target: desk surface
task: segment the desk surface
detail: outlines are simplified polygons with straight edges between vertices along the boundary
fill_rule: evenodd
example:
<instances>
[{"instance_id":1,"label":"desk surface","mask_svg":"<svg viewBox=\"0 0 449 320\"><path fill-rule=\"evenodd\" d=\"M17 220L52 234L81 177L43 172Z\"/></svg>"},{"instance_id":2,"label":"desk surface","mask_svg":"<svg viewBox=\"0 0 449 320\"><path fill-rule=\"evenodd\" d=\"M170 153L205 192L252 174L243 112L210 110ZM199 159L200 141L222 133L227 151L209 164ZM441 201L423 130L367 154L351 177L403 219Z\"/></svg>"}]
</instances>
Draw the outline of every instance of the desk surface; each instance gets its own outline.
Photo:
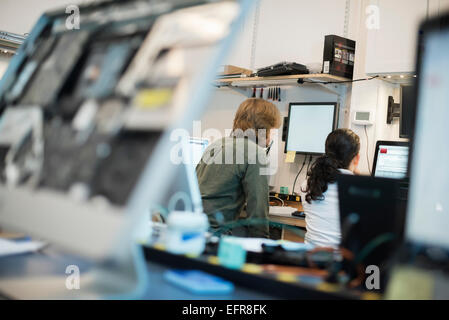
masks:
<instances>
[{"instance_id":1,"label":"desk surface","mask_svg":"<svg viewBox=\"0 0 449 320\"><path fill-rule=\"evenodd\" d=\"M81 272L87 271L93 266L82 259L69 255L63 254L52 248L48 248L42 252L15 256L5 257L0 258L0 282L4 279L16 277L30 277L61 276L65 275L66 266L75 265L79 266ZM272 297L239 287L230 295L220 296L201 296L192 294L168 283L163 278L163 273L168 269L156 263L147 263L148 277L148 285L145 294L139 299L144 300L250 300L248 299L263 300L272 299Z\"/></svg>"},{"instance_id":2,"label":"desk surface","mask_svg":"<svg viewBox=\"0 0 449 320\"><path fill-rule=\"evenodd\" d=\"M304 218L292 217L283 216L273 215L269 215L269 219L270 221L283 224L297 227L306 228L306 222Z\"/></svg>"},{"instance_id":3,"label":"desk surface","mask_svg":"<svg viewBox=\"0 0 449 320\"><path fill-rule=\"evenodd\" d=\"M304 218L295 217L291 216L292 217L273 215L269 215L269 219L270 221L283 224L297 227L306 228L306 223ZM303 211L303 208L302 203L291 201L285 201L285 206L293 207L298 209L298 211Z\"/></svg>"}]
</instances>

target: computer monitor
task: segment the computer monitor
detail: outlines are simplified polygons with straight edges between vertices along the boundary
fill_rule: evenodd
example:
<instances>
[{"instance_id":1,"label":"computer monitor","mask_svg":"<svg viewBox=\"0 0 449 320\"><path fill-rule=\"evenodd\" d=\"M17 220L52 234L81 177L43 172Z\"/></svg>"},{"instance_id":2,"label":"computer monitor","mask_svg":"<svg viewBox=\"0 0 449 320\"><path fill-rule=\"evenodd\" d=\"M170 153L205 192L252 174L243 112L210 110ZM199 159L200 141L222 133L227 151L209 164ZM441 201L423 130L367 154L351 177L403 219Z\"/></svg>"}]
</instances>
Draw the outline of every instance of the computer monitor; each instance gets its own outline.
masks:
<instances>
[{"instance_id":1,"label":"computer monitor","mask_svg":"<svg viewBox=\"0 0 449 320\"><path fill-rule=\"evenodd\" d=\"M171 170L175 170L176 182L171 184L166 195L158 205L165 207L170 211L188 211L192 212L203 213L202 200L200 192L198 180L195 169L197 164L201 159L203 153L209 142L208 140L204 139L194 138L186 136L182 138L182 144L181 153L182 163L171 166ZM183 200L182 204L177 200Z\"/></svg>"},{"instance_id":2,"label":"computer monitor","mask_svg":"<svg viewBox=\"0 0 449 320\"><path fill-rule=\"evenodd\" d=\"M207 139L197 138L191 137L187 140L190 148L191 154L191 163L195 168L199 163L203 155L209 144L209 140Z\"/></svg>"},{"instance_id":3,"label":"computer monitor","mask_svg":"<svg viewBox=\"0 0 449 320\"><path fill-rule=\"evenodd\" d=\"M325 143L327 136L336 128L337 114L337 103L331 102L324 102L322 103L291 103L289 107L288 128L286 143L285 148L285 152L294 151L301 154L325 154Z\"/></svg>"},{"instance_id":4,"label":"computer monitor","mask_svg":"<svg viewBox=\"0 0 449 320\"><path fill-rule=\"evenodd\" d=\"M339 201L340 221L342 237L341 245L353 253L356 259L360 259L360 263L367 265L373 264L379 266L388 259L401 242L403 238L403 233L405 221L405 217L404 213L400 208L398 197L398 191L399 183L396 179L376 178L368 176L360 176L340 174L337 178Z\"/></svg>"},{"instance_id":5,"label":"computer monitor","mask_svg":"<svg viewBox=\"0 0 449 320\"><path fill-rule=\"evenodd\" d=\"M373 166L372 175L375 177L399 179L403 179L407 177L408 166L409 146L409 142L383 141L378 141L376 144L376 148Z\"/></svg>"},{"instance_id":6,"label":"computer monitor","mask_svg":"<svg viewBox=\"0 0 449 320\"><path fill-rule=\"evenodd\" d=\"M448 195L449 185L449 151L448 146L449 92L449 58L449 14L428 21L421 25L418 51L416 117L412 141L410 162L410 185L406 234L408 241L420 245L449 249L449 236L448 232L449 220L449 199Z\"/></svg>"}]
</instances>

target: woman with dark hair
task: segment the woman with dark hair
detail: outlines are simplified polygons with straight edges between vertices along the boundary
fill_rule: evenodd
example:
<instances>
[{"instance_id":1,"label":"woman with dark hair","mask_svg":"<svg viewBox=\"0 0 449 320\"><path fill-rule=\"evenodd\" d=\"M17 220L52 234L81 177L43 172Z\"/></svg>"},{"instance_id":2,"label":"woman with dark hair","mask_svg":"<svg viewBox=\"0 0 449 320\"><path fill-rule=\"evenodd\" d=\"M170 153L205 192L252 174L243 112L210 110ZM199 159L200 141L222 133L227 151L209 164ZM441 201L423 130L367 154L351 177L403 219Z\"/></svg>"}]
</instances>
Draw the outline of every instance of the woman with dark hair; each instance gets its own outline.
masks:
<instances>
[{"instance_id":1,"label":"woman with dark hair","mask_svg":"<svg viewBox=\"0 0 449 320\"><path fill-rule=\"evenodd\" d=\"M325 154L316 160L308 173L307 181L301 186L301 194L303 201L303 206L306 217L307 231L304 242L320 247L331 247L336 248L340 245L341 237L339 214L338 191L336 183L336 178L338 173L349 174L357 174L360 157L360 139L352 130L346 129L338 129L329 134L326 141L325 150Z\"/></svg>"}]
</instances>

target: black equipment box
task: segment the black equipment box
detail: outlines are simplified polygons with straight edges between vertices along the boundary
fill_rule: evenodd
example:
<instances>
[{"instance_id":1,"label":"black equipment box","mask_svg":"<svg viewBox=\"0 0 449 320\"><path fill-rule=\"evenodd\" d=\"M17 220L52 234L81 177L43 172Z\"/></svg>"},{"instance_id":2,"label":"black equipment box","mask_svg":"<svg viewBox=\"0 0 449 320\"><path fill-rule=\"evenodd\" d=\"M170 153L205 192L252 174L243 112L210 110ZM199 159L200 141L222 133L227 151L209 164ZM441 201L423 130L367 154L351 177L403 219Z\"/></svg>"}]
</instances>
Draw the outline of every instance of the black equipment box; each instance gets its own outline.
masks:
<instances>
[{"instance_id":1,"label":"black equipment box","mask_svg":"<svg viewBox=\"0 0 449 320\"><path fill-rule=\"evenodd\" d=\"M341 37L334 35L326 35L325 38L324 52L323 65L323 73L338 76L344 77L349 79L353 79L353 75L355 59L356 42L352 40Z\"/></svg>"},{"instance_id":2,"label":"black equipment box","mask_svg":"<svg viewBox=\"0 0 449 320\"><path fill-rule=\"evenodd\" d=\"M277 64L263 68L257 70L257 76L261 77L276 76L285 75L308 74L309 72L308 68L305 66L297 63L291 62L282 62Z\"/></svg>"}]
</instances>

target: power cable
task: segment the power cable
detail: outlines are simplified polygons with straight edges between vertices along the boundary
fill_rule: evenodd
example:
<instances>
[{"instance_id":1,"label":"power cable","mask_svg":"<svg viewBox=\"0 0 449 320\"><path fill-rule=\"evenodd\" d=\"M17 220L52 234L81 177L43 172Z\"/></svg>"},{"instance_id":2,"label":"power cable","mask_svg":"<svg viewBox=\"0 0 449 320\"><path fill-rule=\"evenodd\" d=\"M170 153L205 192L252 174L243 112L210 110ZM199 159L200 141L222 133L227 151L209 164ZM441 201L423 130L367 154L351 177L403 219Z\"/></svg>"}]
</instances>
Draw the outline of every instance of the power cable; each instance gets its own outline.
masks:
<instances>
[{"instance_id":1,"label":"power cable","mask_svg":"<svg viewBox=\"0 0 449 320\"><path fill-rule=\"evenodd\" d=\"M297 180L299 176L303 170L305 166L307 160L307 156L305 156L304 159L304 161L301 167L301 168L295 178L292 190L292 195L293 195L297 194L295 192L295 188L297 181Z\"/></svg>"},{"instance_id":2,"label":"power cable","mask_svg":"<svg viewBox=\"0 0 449 320\"><path fill-rule=\"evenodd\" d=\"M298 83L303 83L320 84L325 84L323 85L330 84L335 84L350 83L364 81L369 81L380 77L377 74L376 76L368 78L357 79L353 80L337 81L322 82L316 81L307 81L302 79L298 79Z\"/></svg>"},{"instance_id":3,"label":"power cable","mask_svg":"<svg viewBox=\"0 0 449 320\"><path fill-rule=\"evenodd\" d=\"M369 138L367 132L367 127L365 124L364 128L366 139L366 156L368 168L368 170L371 176L372 171L371 173L371 167L369 159Z\"/></svg>"}]
</instances>

